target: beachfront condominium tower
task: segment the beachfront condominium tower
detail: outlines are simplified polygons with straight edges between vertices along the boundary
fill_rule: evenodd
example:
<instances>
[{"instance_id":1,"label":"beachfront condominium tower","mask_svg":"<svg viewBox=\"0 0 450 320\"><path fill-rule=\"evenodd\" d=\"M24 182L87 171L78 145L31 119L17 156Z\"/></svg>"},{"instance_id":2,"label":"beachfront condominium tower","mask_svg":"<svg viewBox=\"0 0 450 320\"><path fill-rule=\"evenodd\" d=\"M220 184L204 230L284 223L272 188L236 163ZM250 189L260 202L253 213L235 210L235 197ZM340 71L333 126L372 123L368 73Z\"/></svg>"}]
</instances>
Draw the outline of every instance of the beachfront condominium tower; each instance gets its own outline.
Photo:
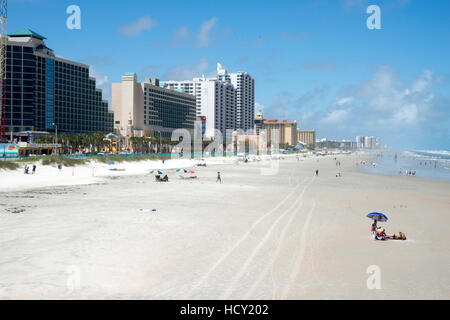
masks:
<instances>
[{"instance_id":1,"label":"beachfront condominium tower","mask_svg":"<svg viewBox=\"0 0 450 320\"><path fill-rule=\"evenodd\" d=\"M365 137L363 136L358 136L357 135L356 140L357 149L363 149L365 145Z\"/></svg>"},{"instance_id":2,"label":"beachfront condominium tower","mask_svg":"<svg viewBox=\"0 0 450 320\"><path fill-rule=\"evenodd\" d=\"M195 78L191 81L164 81L162 85L173 90L178 90L195 96L196 102L196 110L197 116L201 116L205 117L205 133L204 137L207 139L218 139L217 129L225 140L227 133L236 129L236 113L237 97L236 90L232 84L228 82L218 80L217 78L208 78L202 77L200 78Z\"/></svg>"},{"instance_id":3,"label":"beachfront condominium tower","mask_svg":"<svg viewBox=\"0 0 450 320\"><path fill-rule=\"evenodd\" d=\"M246 72L228 73L226 69L219 63L217 65L217 77L219 80L228 82L232 84L236 90L236 129L247 131L254 129L255 110L255 80Z\"/></svg>"},{"instance_id":4,"label":"beachfront condominium tower","mask_svg":"<svg viewBox=\"0 0 450 320\"><path fill-rule=\"evenodd\" d=\"M209 78L202 77L191 80L179 81L164 81L164 85L172 89L179 89L196 97L197 111L197 115L206 116L207 130L209 133L209 137L212 137L211 131L213 127L222 131L223 136L226 136L222 129L229 130L242 130L247 132L254 130L254 117L255 97L254 99L255 84L254 80L247 72L229 73L219 62L217 65L217 76ZM216 117L216 114L222 114L222 117ZM209 104L204 104L206 100ZM227 83L233 86L226 85ZM233 97L234 93L235 99Z\"/></svg>"},{"instance_id":5,"label":"beachfront condominium tower","mask_svg":"<svg viewBox=\"0 0 450 320\"><path fill-rule=\"evenodd\" d=\"M271 143L275 143L278 141L271 141L276 136L275 129L278 133L278 139L279 139L278 143L287 145L292 146L296 146L298 141L297 123L296 121L290 122L284 120L280 122L276 119L265 119L264 122L264 127L267 133L267 140L273 142Z\"/></svg>"},{"instance_id":6,"label":"beachfront condominium tower","mask_svg":"<svg viewBox=\"0 0 450 320\"><path fill-rule=\"evenodd\" d=\"M299 143L304 146L311 147L315 147L316 139L316 131L314 130L301 130L299 129L297 130L298 134L298 143Z\"/></svg>"},{"instance_id":7,"label":"beachfront condominium tower","mask_svg":"<svg viewBox=\"0 0 450 320\"><path fill-rule=\"evenodd\" d=\"M135 73L128 73L122 76L122 83L112 83L112 106L114 113L115 128L124 136L160 136L164 138L171 138L173 131L177 129L187 129L193 138L193 131L196 119L196 101L195 96L176 90L161 87L158 79L146 79L144 83L139 83Z\"/></svg>"},{"instance_id":8,"label":"beachfront condominium tower","mask_svg":"<svg viewBox=\"0 0 450 320\"><path fill-rule=\"evenodd\" d=\"M102 91L96 88L96 80L89 76L89 66L57 57L52 50L46 46L45 37L27 28L8 35L7 44L6 114L6 133L8 137L14 137L17 133L25 131L37 131L79 133L99 131L106 133L113 131L113 115L108 110L108 102L102 99Z\"/></svg>"}]
</instances>

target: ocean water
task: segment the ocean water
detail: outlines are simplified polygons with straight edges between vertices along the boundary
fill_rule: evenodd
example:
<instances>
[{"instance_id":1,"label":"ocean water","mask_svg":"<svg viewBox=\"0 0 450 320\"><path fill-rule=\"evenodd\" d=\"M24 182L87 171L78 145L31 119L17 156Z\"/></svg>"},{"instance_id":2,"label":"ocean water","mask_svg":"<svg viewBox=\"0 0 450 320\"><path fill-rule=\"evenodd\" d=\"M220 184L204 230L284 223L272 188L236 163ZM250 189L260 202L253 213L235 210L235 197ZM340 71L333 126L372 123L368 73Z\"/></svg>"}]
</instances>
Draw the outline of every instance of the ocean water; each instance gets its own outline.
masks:
<instances>
[{"instance_id":1,"label":"ocean water","mask_svg":"<svg viewBox=\"0 0 450 320\"><path fill-rule=\"evenodd\" d=\"M450 180L450 150L418 150L416 151L393 151L381 153L374 161L375 165L371 164L361 167L364 172L387 175L395 175L400 176L400 169L402 172L401 176L405 176L405 170L416 172L416 177L423 177ZM397 160L395 159L395 155L397 155ZM409 178L415 178L413 176Z\"/></svg>"}]
</instances>

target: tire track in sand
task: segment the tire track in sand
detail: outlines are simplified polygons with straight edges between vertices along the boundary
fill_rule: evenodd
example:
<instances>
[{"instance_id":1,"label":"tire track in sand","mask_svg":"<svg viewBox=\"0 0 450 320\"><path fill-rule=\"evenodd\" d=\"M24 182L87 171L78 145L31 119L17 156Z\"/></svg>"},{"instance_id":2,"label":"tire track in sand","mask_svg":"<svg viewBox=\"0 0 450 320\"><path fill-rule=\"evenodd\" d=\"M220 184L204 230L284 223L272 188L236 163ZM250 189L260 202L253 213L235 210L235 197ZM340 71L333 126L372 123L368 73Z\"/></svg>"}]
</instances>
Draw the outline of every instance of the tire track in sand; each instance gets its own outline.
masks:
<instances>
[{"instance_id":1,"label":"tire track in sand","mask_svg":"<svg viewBox=\"0 0 450 320\"><path fill-rule=\"evenodd\" d=\"M272 282L273 286L272 293L272 299L275 299L276 289L276 285L275 281L273 277L273 271L276 258L278 257L281 251L283 242L286 237L287 232L293 221L295 217L296 217L303 207L304 202L302 198L300 206L297 209L293 211L288 222L286 224L282 231L280 239L278 240L278 244L272 259L271 263L266 265L264 269L259 275L257 279L250 288L246 294L243 299L247 300L251 297L254 292L258 287L258 286L264 279L270 271L272 275ZM311 180L310 185L313 180Z\"/></svg>"},{"instance_id":2,"label":"tire track in sand","mask_svg":"<svg viewBox=\"0 0 450 320\"><path fill-rule=\"evenodd\" d=\"M304 255L306 249L307 237L310 223L317 203L313 200L313 204L309 212L304 225L301 238L300 243L299 253L298 253L293 267L285 288L282 295L282 300L286 300L288 294L291 289L291 283L293 283L300 270Z\"/></svg>"},{"instance_id":3,"label":"tire track in sand","mask_svg":"<svg viewBox=\"0 0 450 320\"><path fill-rule=\"evenodd\" d=\"M222 295L220 299L225 300L229 298L235 289L236 285L243 276L258 253L264 245L269 239L272 233L281 220L297 206L299 202L303 203L303 195L315 179L311 179L303 189L300 195L296 199L294 203L286 210L280 215L278 217L265 234L263 238L256 247L251 254L246 260L241 269L235 277L231 284L229 285L227 289Z\"/></svg>"},{"instance_id":4,"label":"tire track in sand","mask_svg":"<svg viewBox=\"0 0 450 320\"><path fill-rule=\"evenodd\" d=\"M247 239L252 232L264 219L268 217L275 212L287 202L292 195L294 195L301 185L299 181L298 183L288 195L272 209L268 212L263 215L256 221L252 225L244 235L224 254L223 254L209 270L192 289L188 292L187 296L192 298L192 293L197 290L224 261Z\"/></svg>"}]
</instances>

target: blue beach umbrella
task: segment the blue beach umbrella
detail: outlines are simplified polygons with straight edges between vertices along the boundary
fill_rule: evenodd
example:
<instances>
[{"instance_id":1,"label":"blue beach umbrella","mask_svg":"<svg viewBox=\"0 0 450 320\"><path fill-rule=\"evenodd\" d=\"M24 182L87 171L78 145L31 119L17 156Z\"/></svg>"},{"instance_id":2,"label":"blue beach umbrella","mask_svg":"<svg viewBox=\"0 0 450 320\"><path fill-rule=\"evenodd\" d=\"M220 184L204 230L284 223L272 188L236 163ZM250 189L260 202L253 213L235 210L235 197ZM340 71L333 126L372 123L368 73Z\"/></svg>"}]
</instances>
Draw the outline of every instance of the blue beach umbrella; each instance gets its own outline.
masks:
<instances>
[{"instance_id":1,"label":"blue beach umbrella","mask_svg":"<svg viewBox=\"0 0 450 320\"><path fill-rule=\"evenodd\" d=\"M116 162L110 162L107 164L112 165L116 164L114 163Z\"/></svg>"},{"instance_id":2,"label":"blue beach umbrella","mask_svg":"<svg viewBox=\"0 0 450 320\"><path fill-rule=\"evenodd\" d=\"M388 219L389 218L385 215L381 213L376 212L372 212L367 215L367 217L373 220L381 222L386 222Z\"/></svg>"},{"instance_id":3,"label":"blue beach umbrella","mask_svg":"<svg viewBox=\"0 0 450 320\"><path fill-rule=\"evenodd\" d=\"M187 170L183 169L179 169L175 171L178 172L187 173Z\"/></svg>"},{"instance_id":4,"label":"blue beach umbrella","mask_svg":"<svg viewBox=\"0 0 450 320\"><path fill-rule=\"evenodd\" d=\"M150 171L150 174L159 174L159 175L163 174L163 172L159 170L154 170Z\"/></svg>"}]
</instances>

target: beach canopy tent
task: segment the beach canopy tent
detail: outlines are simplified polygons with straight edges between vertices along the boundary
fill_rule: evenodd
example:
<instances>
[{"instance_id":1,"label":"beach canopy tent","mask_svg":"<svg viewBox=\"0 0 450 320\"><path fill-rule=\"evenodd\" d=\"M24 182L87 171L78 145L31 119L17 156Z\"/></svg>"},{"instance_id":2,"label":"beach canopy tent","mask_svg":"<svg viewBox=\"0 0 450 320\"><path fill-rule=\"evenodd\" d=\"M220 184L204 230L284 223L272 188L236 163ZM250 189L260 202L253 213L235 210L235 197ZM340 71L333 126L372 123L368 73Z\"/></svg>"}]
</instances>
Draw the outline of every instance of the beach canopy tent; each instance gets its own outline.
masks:
<instances>
[{"instance_id":1,"label":"beach canopy tent","mask_svg":"<svg viewBox=\"0 0 450 320\"><path fill-rule=\"evenodd\" d=\"M374 212L367 214L367 217L373 220L380 222L386 222L388 219L388 217L382 213Z\"/></svg>"},{"instance_id":2,"label":"beach canopy tent","mask_svg":"<svg viewBox=\"0 0 450 320\"><path fill-rule=\"evenodd\" d=\"M110 139L117 139L118 137L118 136L112 133L108 133L110 134L105 135L105 138Z\"/></svg>"}]
</instances>

